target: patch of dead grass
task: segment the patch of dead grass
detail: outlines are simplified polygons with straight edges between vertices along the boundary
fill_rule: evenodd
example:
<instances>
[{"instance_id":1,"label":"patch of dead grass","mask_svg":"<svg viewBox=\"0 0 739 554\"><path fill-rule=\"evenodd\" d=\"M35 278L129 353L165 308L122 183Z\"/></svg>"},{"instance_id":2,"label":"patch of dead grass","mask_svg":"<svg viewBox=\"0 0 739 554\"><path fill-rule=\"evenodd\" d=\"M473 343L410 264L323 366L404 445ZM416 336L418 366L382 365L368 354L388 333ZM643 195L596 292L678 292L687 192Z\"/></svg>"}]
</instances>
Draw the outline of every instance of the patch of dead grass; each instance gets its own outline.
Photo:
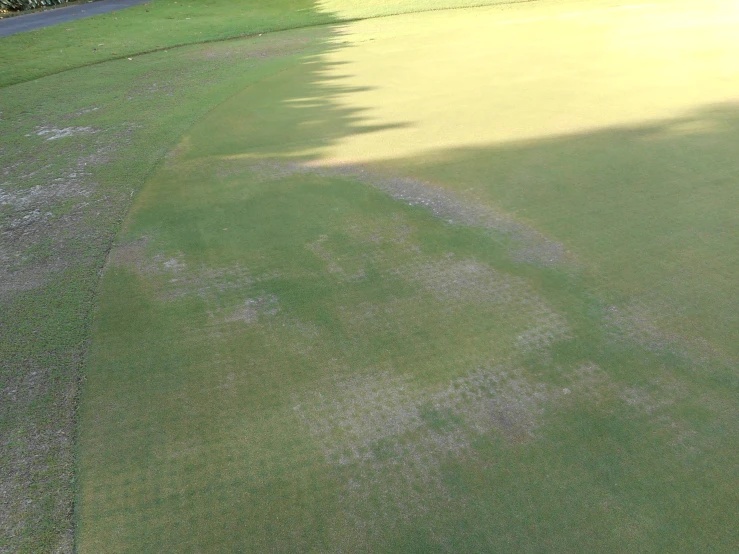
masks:
<instances>
[{"instance_id":1,"label":"patch of dead grass","mask_svg":"<svg viewBox=\"0 0 739 554\"><path fill-rule=\"evenodd\" d=\"M606 322L609 337L613 342L626 346L634 344L653 352L670 352L698 366L705 366L715 361L734 366L738 363L711 345L708 341L700 337L689 337L670 329L668 323L677 313L667 305L656 301L649 302L636 300L625 306L610 306L607 311Z\"/></svg>"},{"instance_id":2,"label":"patch of dead grass","mask_svg":"<svg viewBox=\"0 0 739 554\"><path fill-rule=\"evenodd\" d=\"M517 262L548 266L563 266L577 264L575 256L561 244L548 238L540 232L504 213L479 204L449 190L425 181L406 177L388 176L361 165L320 166L269 160L249 161L225 158L218 172L219 177L224 178L247 174L252 182L266 182L282 179L295 174L314 174L327 177L343 177L358 181L384 192L393 198L409 205L423 207L449 224L479 227L491 230L506 237L513 257Z\"/></svg>"},{"instance_id":3,"label":"patch of dead grass","mask_svg":"<svg viewBox=\"0 0 739 554\"><path fill-rule=\"evenodd\" d=\"M429 493L445 494L440 467L450 458L473 455L470 444L477 437L494 431L512 441L523 441L533 437L537 421L550 394L547 387L530 383L521 372L501 365L477 369L434 390L424 389L411 377L380 369L354 377L335 377L312 391L296 397L295 413L313 436L329 463L353 468L351 477L346 485L346 495L356 505L369 498L380 496L388 506L401 507L400 512L411 516L424 511Z\"/></svg>"},{"instance_id":4,"label":"patch of dead grass","mask_svg":"<svg viewBox=\"0 0 739 554\"><path fill-rule=\"evenodd\" d=\"M99 131L89 126L84 127L74 126L62 128L51 126L40 126L35 131L35 135L42 137L47 141L51 141L71 137L82 134L94 134Z\"/></svg>"},{"instance_id":5,"label":"patch of dead grass","mask_svg":"<svg viewBox=\"0 0 739 554\"><path fill-rule=\"evenodd\" d=\"M257 322L261 316L269 316L276 315L280 309L278 303L278 299L275 295L269 294L253 298L247 298L243 305L236 309L231 315L226 318L227 322L241 321L248 324Z\"/></svg>"}]
</instances>

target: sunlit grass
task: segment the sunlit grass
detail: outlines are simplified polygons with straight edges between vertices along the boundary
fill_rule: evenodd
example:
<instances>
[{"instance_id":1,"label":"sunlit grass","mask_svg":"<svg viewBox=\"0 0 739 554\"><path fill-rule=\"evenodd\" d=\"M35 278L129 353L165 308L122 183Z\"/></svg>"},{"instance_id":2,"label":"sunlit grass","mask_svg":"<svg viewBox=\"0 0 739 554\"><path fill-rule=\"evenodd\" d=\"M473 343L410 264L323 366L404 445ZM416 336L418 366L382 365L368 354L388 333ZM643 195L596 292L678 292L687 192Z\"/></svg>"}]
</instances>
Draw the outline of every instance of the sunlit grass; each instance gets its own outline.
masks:
<instances>
[{"instance_id":1,"label":"sunlit grass","mask_svg":"<svg viewBox=\"0 0 739 554\"><path fill-rule=\"evenodd\" d=\"M638 125L686 116L688 112L710 105L736 101L739 77L734 60L739 57L739 45L735 33L739 20L736 14L690 2L630 4L614 0L591 2L530 3L523 5L475 9L474 20L466 10L405 15L386 19L372 19L345 26L335 41L342 46L324 56L326 67L323 77L334 81L337 107L360 110L366 123L389 126L380 132L350 134L323 146L320 160L326 163L380 162L454 148L479 147L601 130L606 127Z\"/></svg>"}]
</instances>

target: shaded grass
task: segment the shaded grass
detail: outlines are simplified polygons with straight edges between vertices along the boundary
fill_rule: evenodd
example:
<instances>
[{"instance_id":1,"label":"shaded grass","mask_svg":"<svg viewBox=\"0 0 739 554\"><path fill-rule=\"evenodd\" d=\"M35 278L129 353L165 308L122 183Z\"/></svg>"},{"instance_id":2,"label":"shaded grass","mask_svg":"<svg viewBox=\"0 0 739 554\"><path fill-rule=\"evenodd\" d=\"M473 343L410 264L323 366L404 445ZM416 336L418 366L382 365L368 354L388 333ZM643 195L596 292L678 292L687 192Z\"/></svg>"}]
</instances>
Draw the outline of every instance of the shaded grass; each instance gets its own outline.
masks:
<instances>
[{"instance_id":1,"label":"shaded grass","mask_svg":"<svg viewBox=\"0 0 739 554\"><path fill-rule=\"evenodd\" d=\"M2 213L0 316L0 406L0 454L2 497L0 504L0 550L11 552L72 551L73 542L73 516L75 415L81 367L87 347L91 312L100 272L113 239L134 196L149 173L186 128L204 112L249 83L280 70L290 55L303 55L309 44L318 39L315 32L279 41L280 60L264 54L271 41L211 47L216 57L202 57L200 50L184 49L176 53L152 55L137 65L115 62L0 90L3 109L0 130L4 139L0 149ZM94 132L73 133L51 141L43 129L91 128ZM60 105L58 93L68 98Z\"/></svg>"},{"instance_id":2,"label":"shaded grass","mask_svg":"<svg viewBox=\"0 0 739 554\"><path fill-rule=\"evenodd\" d=\"M181 226L202 229L207 245L187 239L164 206L181 207L188 188L187 171L158 177L159 200L139 209L123 240L149 236L148 257L182 251L187 269L134 271L124 265L110 267L105 281L84 410L81 550L95 550L109 544L115 531L120 551L156 549L159 544L253 550L334 549L402 551L425 545L436 549L637 549L730 548L733 538L726 511L733 501L730 476L699 470L693 463L723 464L734 436L714 423L731 412L731 392L682 371L669 355L609 344L605 319L591 313L582 282L550 270L521 269L486 233L446 227L419 210L401 206L350 181L321 182L306 177L249 186L249 181L209 187L210 202L187 204ZM305 246L311 235L339 236L355 217L392 227L397 216L412 229L420 260L451 251L535 284L537 293L556 305L577 334L527 360L515 347L515 320L505 319L505 303L488 313L489 298L461 305L428 296L412 282L397 282L389 268L404 267L410 254L398 246L381 249L353 239L355 254L331 249L336 261L381 258L383 266L359 281L343 281ZM457 377L496 361L523 370L523 381L543 386L543 413L533 412L533 436L507 435L504 422L494 418L486 432L478 434L464 402L429 410L440 390ZM252 270L253 284L205 298L194 292L172 301L166 294L184 274L204 274L197 267L223 268L207 254L214 251ZM278 298L279 312L259 315L254 323L227 320L243 299L267 294ZM625 390L655 381L653 393L669 402L656 410L624 401ZM704 395L700 412L660 383L672 381ZM526 399L528 386L488 391L484 396L493 408L508 398ZM344 313L362 317L367 304L381 309L354 333ZM185 533L177 518L202 517L197 535ZM717 522L713 528L694 525L696 510ZM500 416L516 422L527 413L501 407ZM579 364L595 364L594 374L578 374ZM401 311L382 312L405 298ZM155 231L151 223L163 217L167 223ZM434 448L441 436L453 443ZM367 427L374 417L381 428Z\"/></svg>"},{"instance_id":3,"label":"shaded grass","mask_svg":"<svg viewBox=\"0 0 739 554\"><path fill-rule=\"evenodd\" d=\"M415 31L394 40L392 23L379 49L402 51L403 57L372 56L373 25L342 29L355 46L335 45L306 64L297 64L233 97L192 128L168 162L152 177L131 213L111 262L103 279L82 413L80 551L154 551L162 548L275 551L731 551L736 543L736 375L733 335L733 289L716 266L686 266L680 282L668 279L681 255L662 247L665 235L684 245L715 222L726 232L707 235L722 259L732 265L733 188L719 177L730 171L737 130L734 108L700 109L655 121L615 125L605 112L600 128L507 142L483 141L496 99L514 97L519 83L495 97L446 103L447 127L440 112L423 112L436 98L411 95L425 71L413 73L445 27L431 16L417 16ZM484 226L461 214L456 225L424 205L424 188L432 199L448 194L447 211L479 203L518 225ZM518 255L521 242L510 238L526 227L530 237L562 242L575 257L554 265ZM711 326L708 310L688 329L673 317L697 289L708 296L720 325ZM532 109L544 117L559 106L521 100L520 111L505 114L511 136L529 128ZM472 145L453 145L455 109L478 114ZM493 11L480 10L466 14L470 41ZM645 78L639 65L617 81L643 83ZM467 76L489 59L458 61ZM705 92L718 99L731 91L713 83ZM403 203L401 187L413 185L415 197ZM390 87L399 105L378 101ZM676 165L685 177L676 184L668 175ZM406 106L406 119L386 117ZM688 123L689 137L672 131ZM693 244L697 258L712 256ZM576 113L592 115L590 103Z\"/></svg>"}]
</instances>

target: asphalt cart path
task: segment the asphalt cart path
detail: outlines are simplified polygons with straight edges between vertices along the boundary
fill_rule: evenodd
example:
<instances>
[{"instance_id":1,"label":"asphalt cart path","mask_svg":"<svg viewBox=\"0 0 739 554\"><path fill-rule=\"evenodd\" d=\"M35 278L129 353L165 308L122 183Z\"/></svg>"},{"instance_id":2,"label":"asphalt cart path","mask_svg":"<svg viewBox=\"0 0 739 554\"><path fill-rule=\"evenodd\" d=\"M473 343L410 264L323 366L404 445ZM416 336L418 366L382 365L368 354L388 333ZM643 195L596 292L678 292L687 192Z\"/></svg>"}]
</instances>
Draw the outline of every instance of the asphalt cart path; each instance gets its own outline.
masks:
<instances>
[{"instance_id":1,"label":"asphalt cart path","mask_svg":"<svg viewBox=\"0 0 739 554\"><path fill-rule=\"evenodd\" d=\"M83 1L73 3L69 5L49 10L10 17L0 20L0 38L18 33L37 29L57 24L64 23L91 16L116 11L148 2L149 0L100 0L95 2Z\"/></svg>"}]
</instances>

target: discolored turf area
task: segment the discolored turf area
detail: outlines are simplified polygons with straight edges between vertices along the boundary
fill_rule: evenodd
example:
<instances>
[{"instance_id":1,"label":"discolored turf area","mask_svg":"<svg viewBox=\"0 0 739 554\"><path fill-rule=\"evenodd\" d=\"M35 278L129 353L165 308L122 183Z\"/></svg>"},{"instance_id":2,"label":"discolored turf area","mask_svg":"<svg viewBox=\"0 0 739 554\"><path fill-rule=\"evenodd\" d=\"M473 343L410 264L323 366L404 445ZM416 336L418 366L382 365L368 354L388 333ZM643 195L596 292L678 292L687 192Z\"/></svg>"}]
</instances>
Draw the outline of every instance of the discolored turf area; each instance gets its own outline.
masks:
<instances>
[{"instance_id":1,"label":"discolored turf area","mask_svg":"<svg viewBox=\"0 0 739 554\"><path fill-rule=\"evenodd\" d=\"M106 263L98 291L79 414L78 551L83 552L643 552L732 551L737 543L737 404L739 224L738 10L729 1L629 3L573 0L426 12L347 22L192 48L187 54L193 64L247 58L249 76L184 132L135 197ZM342 3L320 8L342 15Z\"/></svg>"}]
</instances>

